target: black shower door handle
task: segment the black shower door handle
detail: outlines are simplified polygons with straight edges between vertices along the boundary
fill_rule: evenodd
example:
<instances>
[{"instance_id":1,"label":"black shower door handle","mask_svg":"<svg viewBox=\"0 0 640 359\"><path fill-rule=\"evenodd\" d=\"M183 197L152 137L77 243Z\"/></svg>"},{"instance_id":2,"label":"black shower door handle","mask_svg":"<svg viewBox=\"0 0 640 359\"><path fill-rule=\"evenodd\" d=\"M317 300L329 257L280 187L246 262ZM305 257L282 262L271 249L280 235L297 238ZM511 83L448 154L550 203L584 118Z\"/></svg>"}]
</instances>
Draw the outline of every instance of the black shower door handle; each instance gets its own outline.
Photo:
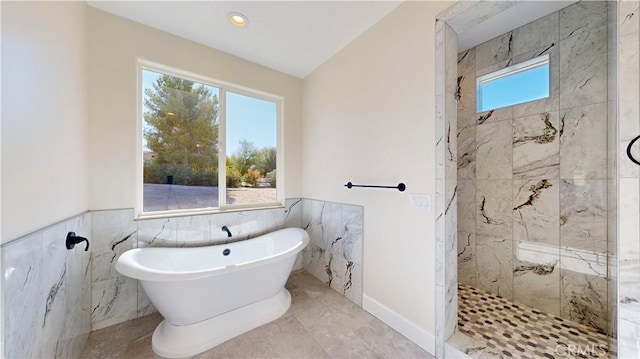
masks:
<instances>
[{"instance_id":1,"label":"black shower door handle","mask_svg":"<svg viewBox=\"0 0 640 359\"><path fill-rule=\"evenodd\" d=\"M626 151L627 153L627 155L632 162L638 165L640 165L640 162L633 157L631 151L632 147L637 140L640 139L640 135L639 135L633 139L629 144Z\"/></svg>"}]
</instances>

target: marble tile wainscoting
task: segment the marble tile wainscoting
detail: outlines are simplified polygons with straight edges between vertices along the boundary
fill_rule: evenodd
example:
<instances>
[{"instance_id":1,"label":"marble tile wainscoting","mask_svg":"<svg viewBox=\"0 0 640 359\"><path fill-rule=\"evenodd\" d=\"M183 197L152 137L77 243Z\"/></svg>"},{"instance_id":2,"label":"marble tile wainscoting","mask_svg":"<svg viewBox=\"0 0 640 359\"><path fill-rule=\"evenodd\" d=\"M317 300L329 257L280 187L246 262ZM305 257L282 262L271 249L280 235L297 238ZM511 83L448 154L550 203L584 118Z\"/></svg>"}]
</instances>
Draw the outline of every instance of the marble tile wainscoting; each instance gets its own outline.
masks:
<instances>
[{"instance_id":1,"label":"marble tile wainscoting","mask_svg":"<svg viewBox=\"0 0 640 359\"><path fill-rule=\"evenodd\" d=\"M608 180L612 175L607 166L608 95L607 88L608 62L608 11L606 2L582 1L569 6L459 54L458 59L457 177L458 181L458 278L461 283L477 287L503 297L585 325L608 331L610 326L608 303ZM550 94L548 98L480 113L476 113L476 77L546 54L550 57Z\"/></svg>"},{"instance_id":2,"label":"marble tile wainscoting","mask_svg":"<svg viewBox=\"0 0 640 359\"><path fill-rule=\"evenodd\" d=\"M302 267L314 276L356 304L362 307L362 241L363 219L363 207L323 201L304 199L302 209L302 226L310 235L310 243L303 252Z\"/></svg>"},{"instance_id":3,"label":"marble tile wainscoting","mask_svg":"<svg viewBox=\"0 0 640 359\"><path fill-rule=\"evenodd\" d=\"M303 268L357 304L361 306L362 286L362 207L304 199L287 199L285 208L256 210L196 216L167 218L135 221L132 209L98 211L93 212L93 237L95 242L92 259L92 331L156 312L137 280L122 276L115 271L114 264L118 257L128 249L142 247L178 247L211 245L230 242L225 233L221 230L222 226L227 225L233 235L231 241L243 240L286 227L306 228L312 241L299 258L294 269Z\"/></svg>"},{"instance_id":4,"label":"marble tile wainscoting","mask_svg":"<svg viewBox=\"0 0 640 359\"><path fill-rule=\"evenodd\" d=\"M79 357L90 332L156 312L138 281L119 275L114 268L117 258L128 249L143 247L179 247L211 245L246 239L286 227L306 228L312 241L298 258L293 270L304 269L359 306L362 300L362 230L363 208L358 206L295 198L286 200L285 208L266 209L207 215L144 220L135 221L133 209L93 211L77 216L2 245L1 250L4 277L2 283L5 340L3 357L19 358L34 357ZM81 244L72 250L65 249L66 232L74 232L89 239L91 244L87 253ZM225 224L234 235L230 240L221 229Z\"/></svg>"},{"instance_id":5,"label":"marble tile wainscoting","mask_svg":"<svg viewBox=\"0 0 640 359\"><path fill-rule=\"evenodd\" d=\"M77 235L91 239L92 226L91 213L85 213L42 229L2 245L2 286L4 322L4 353L0 356L8 358L42 358L46 357L71 358L79 357L91 330L91 281L90 260L92 245L87 252L83 243L70 250L66 249L65 240L68 232L75 232Z\"/></svg>"}]
</instances>

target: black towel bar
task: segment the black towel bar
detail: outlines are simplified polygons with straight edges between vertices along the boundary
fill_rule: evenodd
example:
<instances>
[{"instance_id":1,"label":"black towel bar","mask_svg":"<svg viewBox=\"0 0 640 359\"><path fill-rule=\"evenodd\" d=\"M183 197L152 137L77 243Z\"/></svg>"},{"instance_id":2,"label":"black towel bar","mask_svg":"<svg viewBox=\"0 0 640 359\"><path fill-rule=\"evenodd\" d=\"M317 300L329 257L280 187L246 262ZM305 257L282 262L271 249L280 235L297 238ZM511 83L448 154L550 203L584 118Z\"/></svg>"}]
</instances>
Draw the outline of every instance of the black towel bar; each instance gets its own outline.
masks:
<instances>
[{"instance_id":1,"label":"black towel bar","mask_svg":"<svg viewBox=\"0 0 640 359\"><path fill-rule=\"evenodd\" d=\"M370 185L360 185L352 184L352 182L347 182L344 186L350 189L354 187L373 188L397 189L401 192L402 192L406 190L406 186L404 183L400 183L396 186L390 186Z\"/></svg>"}]
</instances>

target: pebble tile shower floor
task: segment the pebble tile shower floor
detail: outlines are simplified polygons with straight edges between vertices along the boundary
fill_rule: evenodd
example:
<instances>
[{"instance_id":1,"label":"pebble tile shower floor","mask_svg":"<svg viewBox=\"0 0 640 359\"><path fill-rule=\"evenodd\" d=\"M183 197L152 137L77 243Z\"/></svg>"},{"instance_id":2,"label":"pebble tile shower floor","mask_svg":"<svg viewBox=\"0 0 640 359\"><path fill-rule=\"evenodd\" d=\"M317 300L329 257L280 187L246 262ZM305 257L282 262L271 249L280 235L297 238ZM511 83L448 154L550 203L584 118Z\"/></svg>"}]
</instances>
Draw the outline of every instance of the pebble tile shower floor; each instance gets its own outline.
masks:
<instances>
[{"instance_id":1,"label":"pebble tile shower floor","mask_svg":"<svg viewBox=\"0 0 640 359\"><path fill-rule=\"evenodd\" d=\"M470 286L458 284L458 331L449 342L473 358L609 358L616 356L609 351L610 338L602 331L563 319L520 304L512 303L498 296L482 291Z\"/></svg>"},{"instance_id":2,"label":"pebble tile shower floor","mask_svg":"<svg viewBox=\"0 0 640 359\"><path fill-rule=\"evenodd\" d=\"M298 271L291 275L286 286L292 296L292 305L288 312L277 320L239 336L195 357L199 359L212 358L423 358L432 359L431 355L305 271ZM153 331L163 318L158 313L92 332L81 358L159 358L151 351L151 338Z\"/></svg>"}]
</instances>

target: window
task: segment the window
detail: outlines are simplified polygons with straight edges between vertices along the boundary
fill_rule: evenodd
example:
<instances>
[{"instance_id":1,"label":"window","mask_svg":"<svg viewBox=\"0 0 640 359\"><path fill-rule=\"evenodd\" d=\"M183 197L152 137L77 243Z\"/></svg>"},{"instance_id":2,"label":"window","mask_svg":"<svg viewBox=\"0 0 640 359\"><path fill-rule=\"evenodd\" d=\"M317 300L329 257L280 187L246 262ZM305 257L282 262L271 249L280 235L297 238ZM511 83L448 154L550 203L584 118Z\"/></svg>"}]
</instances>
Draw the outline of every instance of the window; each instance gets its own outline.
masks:
<instances>
[{"instance_id":1,"label":"window","mask_svg":"<svg viewBox=\"0 0 640 359\"><path fill-rule=\"evenodd\" d=\"M249 208L281 205L281 180L277 175L280 164L280 150L278 146L279 128L282 99L277 97L151 64L140 63L141 102L139 108L141 120L141 175L139 195L139 214L150 215L205 211L215 209Z\"/></svg>"},{"instance_id":2,"label":"window","mask_svg":"<svg viewBox=\"0 0 640 359\"><path fill-rule=\"evenodd\" d=\"M541 99L549 97L549 55L545 55L498 71L477 78L477 111L482 112L494 109L518 104Z\"/></svg>"}]
</instances>

